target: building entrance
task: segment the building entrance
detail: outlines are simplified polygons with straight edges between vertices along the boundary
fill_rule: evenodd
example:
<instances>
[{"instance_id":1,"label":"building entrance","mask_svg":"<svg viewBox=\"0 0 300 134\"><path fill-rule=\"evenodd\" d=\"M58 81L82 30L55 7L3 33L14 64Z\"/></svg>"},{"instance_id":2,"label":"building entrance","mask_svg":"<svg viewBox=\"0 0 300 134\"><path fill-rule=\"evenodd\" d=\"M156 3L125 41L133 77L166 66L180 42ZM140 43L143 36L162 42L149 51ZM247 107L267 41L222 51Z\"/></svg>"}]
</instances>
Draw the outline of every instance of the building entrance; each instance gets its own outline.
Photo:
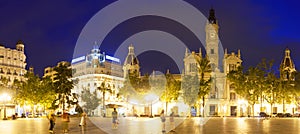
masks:
<instances>
[{"instance_id":1,"label":"building entrance","mask_svg":"<svg viewBox=\"0 0 300 134\"><path fill-rule=\"evenodd\" d=\"M237 106L231 106L230 109L231 113L229 114L232 116L237 116Z\"/></svg>"}]
</instances>

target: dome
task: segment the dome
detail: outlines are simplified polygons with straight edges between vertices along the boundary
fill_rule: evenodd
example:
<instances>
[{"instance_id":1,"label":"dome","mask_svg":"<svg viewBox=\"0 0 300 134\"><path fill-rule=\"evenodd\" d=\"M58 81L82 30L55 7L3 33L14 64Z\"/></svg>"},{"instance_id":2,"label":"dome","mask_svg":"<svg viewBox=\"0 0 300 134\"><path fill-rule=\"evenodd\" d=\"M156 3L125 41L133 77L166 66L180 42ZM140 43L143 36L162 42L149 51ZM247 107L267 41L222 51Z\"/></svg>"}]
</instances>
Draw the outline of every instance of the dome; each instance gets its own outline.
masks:
<instances>
[{"instance_id":1,"label":"dome","mask_svg":"<svg viewBox=\"0 0 300 134\"><path fill-rule=\"evenodd\" d=\"M290 50L287 48L285 51L285 57L282 61L281 63L281 67L284 68L289 67L290 68L294 68L294 64L292 60L291 59L290 54Z\"/></svg>"},{"instance_id":2,"label":"dome","mask_svg":"<svg viewBox=\"0 0 300 134\"><path fill-rule=\"evenodd\" d=\"M139 62L137 58L134 54L129 54L126 58L124 64L126 65L130 64L128 65L134 65L139 64Z\"/></svg>"},{"instance_id":3,"label":"dome","mask_svg":"<svg viewBox=\"0 0 300 134\"><path fill-rule=\"evenodd\" d=\"M139 65L139 62L137 58L134 53L134 48L132 44L128 47L128 49L129 51L124 63L124 65Z\"/></svg>"},{"instance_id":4,"label":"dome","mask_svg":"<svg viewBox=\"0 0 300 134\"><path fill-rule=\"evenodd\" d=\"M19 41L15 44L24 44L22 40L17 40Z\"/></svg>"}]
</instances>

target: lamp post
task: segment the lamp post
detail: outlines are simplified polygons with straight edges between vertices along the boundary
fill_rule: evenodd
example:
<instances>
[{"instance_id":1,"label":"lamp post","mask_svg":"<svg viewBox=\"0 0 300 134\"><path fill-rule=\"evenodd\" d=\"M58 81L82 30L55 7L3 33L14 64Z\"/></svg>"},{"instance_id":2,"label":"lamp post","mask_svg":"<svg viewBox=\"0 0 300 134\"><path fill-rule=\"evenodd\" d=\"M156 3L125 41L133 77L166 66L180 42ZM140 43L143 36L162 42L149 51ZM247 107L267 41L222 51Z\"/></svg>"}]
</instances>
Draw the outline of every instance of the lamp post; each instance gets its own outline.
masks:
<instances>
[{"instance_id":1,"label":"lamp post","mask_svg":"<svg viewBox=\"0 0 300 134\"><path fill-rule=\"evenodd\" d=\"M4 93L6 94L2 94L0 97L1 101L3 101L4 109L4 116L3 120L7 120L6 111L6 101L12 100L11 99L11 98L8 94Z\"/></svg>"},{"instance_id":2,"label":"lamp post","mask_svg":"<svg viewBox=\"0 0 300 134\"><path fill-rule=\"evenodd\" d=\"M151 112L150 110L151 114L150 112L150 118L153 118L152 109L152 100L151 103Z\"/></svg>"}]
</instances>

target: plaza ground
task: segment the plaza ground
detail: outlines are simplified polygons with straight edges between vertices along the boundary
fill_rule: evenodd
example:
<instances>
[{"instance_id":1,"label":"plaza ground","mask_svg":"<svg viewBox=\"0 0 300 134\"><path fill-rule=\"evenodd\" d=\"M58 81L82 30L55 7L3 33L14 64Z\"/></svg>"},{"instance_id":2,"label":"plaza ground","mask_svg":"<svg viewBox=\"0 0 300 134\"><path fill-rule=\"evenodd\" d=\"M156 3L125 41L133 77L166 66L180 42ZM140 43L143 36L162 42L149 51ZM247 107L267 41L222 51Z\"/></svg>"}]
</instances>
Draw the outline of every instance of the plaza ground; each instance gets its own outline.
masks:
<instances>
[{"instance_id":1,"label":"plaza ground","mask_svg":"<svg viewBox=\"0 0 300 134\"><path fill-rule=\"evenodd\" d=\"M170 128L168 118L166 124L167 134L209 134L213 133L232 134L265 134L270 133L275 134L279 134L283 133L288 134L296 134L300 133L300 118L273 118L269 119L257 118L238 118L228 117L222 118L218 117L214 117L207 120L203 120L203 118L192 118L188 119L182 118L176 118L175 121L177 126L174 132L169 132ZM161 123L159 118L135 118L131 117L121 118L120 119L119 129L111 129L111 118L90 117L87 123L87 126L83 127L78 126L81 118L73 117L70 122L69 127L69 134L161 134ZM0 133L7 134L49 134L48 130L49 126L47 118L30 118L24 119L20 118L16 120L0 120ZM58 134L62 134L61 125L61 121L58 117L55 128L55 132Z\"/></svg>"}]
</instances>

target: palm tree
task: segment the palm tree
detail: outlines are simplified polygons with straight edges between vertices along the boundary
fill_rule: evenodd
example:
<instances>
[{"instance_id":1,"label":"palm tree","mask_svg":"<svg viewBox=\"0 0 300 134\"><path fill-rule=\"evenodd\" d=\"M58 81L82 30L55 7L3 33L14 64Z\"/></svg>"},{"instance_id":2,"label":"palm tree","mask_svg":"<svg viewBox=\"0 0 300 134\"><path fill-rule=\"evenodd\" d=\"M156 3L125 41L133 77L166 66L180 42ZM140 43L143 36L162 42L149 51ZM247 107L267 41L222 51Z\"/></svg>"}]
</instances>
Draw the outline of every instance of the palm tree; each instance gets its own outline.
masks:
<instances>
[{"instance_id":1,"label":"palm tree","mask_svg":"<svg viewBox=\"0 0 300 134\"><path fill-rule=\"evenodd\" d=\"M97 86L97 88L101 93L102 91L102 95L103 107L103 111L106 111L105 104L105 96L106 92L112 93L112 91L110 87L110 85L105 83L105 79L98 88ZM105 113L103 113L104 118L105 117Z\"/></svg>"},{"instance_id":2,"label":"palm tree","mask_svg":"<svg viewBox=\"0 0 300 134\"><path fill-rule=\"evenodd\" d=\"M207 55L205 58L199 57L200 58L195 57L196 61L198 65L198 73L200 76L200 83L198 95L199 98L203 98L202 99L203 104L202 102L203 111L202 112L204 118L204 112L205 100L205 96L209 93L211 85L211 76L209 79L205 79L205 74L210 74L212 71L211 65L209 59Z\"/></svg>"}]
</instances>

